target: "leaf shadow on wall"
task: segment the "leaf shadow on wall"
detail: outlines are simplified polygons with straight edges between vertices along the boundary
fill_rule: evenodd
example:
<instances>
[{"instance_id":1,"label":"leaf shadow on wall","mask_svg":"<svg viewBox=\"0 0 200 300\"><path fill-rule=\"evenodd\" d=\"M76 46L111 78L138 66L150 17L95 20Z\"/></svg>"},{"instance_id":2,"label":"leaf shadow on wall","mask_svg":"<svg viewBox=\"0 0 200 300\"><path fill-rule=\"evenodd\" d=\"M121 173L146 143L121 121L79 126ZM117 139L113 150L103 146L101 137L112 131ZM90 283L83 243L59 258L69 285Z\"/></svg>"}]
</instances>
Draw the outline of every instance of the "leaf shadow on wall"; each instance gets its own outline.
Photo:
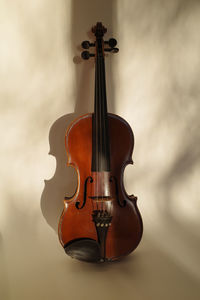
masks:
<instances>
[{"instance_id":1,"label":"leaf shadow on wall","mask_svg":"<svg viewBox=\"0 0 200 300\"><path fill-rule=\"evenodd\" d=\"M170 120L174 126L168 131L173 136L173 131L178 132L177 137L177 145L174 151L175 158L173 164L169 167L164 175L160 179L157 184L157 190L159 193L159 201L157 201L157 206L162 217L162 226L166 227L169 235L172 231L174 235L170 235L171 240L174 241L174 252L190 271L194 273L199 277L199 270L198 266L200 245L200 235L197 229L200 223L196 211L199 211L199 200L197 194L197 188L196 184L200 168L200 150L199 146L200 134L199 130L200 124L199 114L200 104L198 100L200 93L198 79L199 69L197 69L195 75L188 78L188 82L177 82L177 78L171 74L171 94L167 98L170 104L162 113L166 120ZM170 154L170 148L167 144L166 149Z\"/></svg>"},{"instance_id":2,"label":"leaf shadow on wall","mask_svg":"<svg viewBox=\"0 0 200 300\"><path fill-rule=\"evenodd\" d=\"M79 56L75 56L73 60L75 64L74 92L75 98L75 108L74 113L67 114L61 117L54 122L50 129L49 136L50 151L49 154L53 155L56 159L56 168L54 176L49 180L45 180L45 186L41 198L41 207L42 213L48 224L57 232L59 218L63 209L64 205L63 201L65 196L72 196L76 190L77 182L77 174L75 168L67 166L67 156L65 146L65 137L66 131L71 122L79 116L93 111L94 79L94 60L93 58L88 61L83 61L80 57L80 52L84 50L79 46L83 40L94 40L94 36L91 33L91 26L95 25L97 21L101 21L107 28L109 25L108 38L112 29L112 23L113 1L93 1L83 1L77 0L72 2L71 41L72 49L72 53L76 53L78 49ZM112 112L114 112L113 101L114 94L113 92L110 98L109 96L109 107ZM112 89L113 81L108 63L109 88Z\"/></svg>"}]
</instances>

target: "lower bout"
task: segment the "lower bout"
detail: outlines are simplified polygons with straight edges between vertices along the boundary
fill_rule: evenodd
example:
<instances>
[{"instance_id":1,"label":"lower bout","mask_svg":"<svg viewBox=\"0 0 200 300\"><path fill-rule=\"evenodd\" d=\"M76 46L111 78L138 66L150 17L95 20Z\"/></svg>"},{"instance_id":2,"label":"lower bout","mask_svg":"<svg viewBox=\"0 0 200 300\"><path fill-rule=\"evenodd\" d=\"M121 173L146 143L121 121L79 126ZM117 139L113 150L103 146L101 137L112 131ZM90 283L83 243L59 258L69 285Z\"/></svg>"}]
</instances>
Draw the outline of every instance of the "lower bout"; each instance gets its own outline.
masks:
<instances>
[{"instance_id":1,"label":"lower bout","mask_svg":"<svg viewBox=\"0 0 200 300\"><path fill-rule=\"evenodd\" d=\"M60 241L67 254L74 258L81 260L93 262L108 261L113 261L129 254L136 249L142 237L143 229L141 216L137 210L132 204L128 202L125 208L116 208L113 212L112 220L107 221L109 216L102 216L102 220L95 223L93 211L91 206L87 205L82 209L77 211L74 204L70 203L62 217L59 226L59 233ZM99 211L99 212L101 216L101 211Z\"/></svg>"}]
</instances>

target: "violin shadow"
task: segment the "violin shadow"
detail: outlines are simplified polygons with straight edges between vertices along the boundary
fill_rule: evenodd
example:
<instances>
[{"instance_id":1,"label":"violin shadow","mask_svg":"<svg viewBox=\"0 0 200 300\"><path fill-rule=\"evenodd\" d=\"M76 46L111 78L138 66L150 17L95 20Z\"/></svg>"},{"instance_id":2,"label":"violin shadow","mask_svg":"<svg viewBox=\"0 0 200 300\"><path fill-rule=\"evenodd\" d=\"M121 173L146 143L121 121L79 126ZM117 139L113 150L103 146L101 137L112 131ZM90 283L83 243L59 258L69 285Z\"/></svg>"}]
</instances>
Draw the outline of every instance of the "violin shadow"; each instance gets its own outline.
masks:
<instances>
[{"instance_id":1,"label":"violin shadow","mask_svg":"<svg viewBox=\"0 0 200 300\"><path fill-rule=\"evenodd\" d=\"M86 81L91 77L93 69L91 62L83 64L81 70L79 70L79 75L76 76L77 82L80 82L77 91L76 99L75 112L68 114L62 116L54 122L50 129L49 134L49 141L50 149L49 154L54 156L56 160L56 167L54 175L50 180L44 180L45 184L44 189L42 193L40 205L41 205L41 210L44 217L48 224L57 232L58 225L59 219L63 209L64 205L63 201L65 196L69 197L73 195L76 190L77 182L77 175L76 170L72 167L67 166L67 155L65 147L65 137L67 129L71 122L80 116L92 110L91 107L92 102L90 98L89 94L91 90L93 81L92 80ZM80 69L80 64L74 60L75 66Z\"/></svg>"},{"instance_id":2,"label":"violin shadow","mask_svg":"<svg viewBox=\"0 0 200 300\"><path fill-rule=\"evenodd\" d=\"M49 154L54 156L56 160L56 169L53 177L49 180L44 180L45 186L41 198L41 210L44 217L49 225L57 232L58 224L61 213L64 205L63 203L64 197L72 195L75 191L77 183L77 175L75 169L67 166L67 156L65 147L65 143L64 139L67 128L72 121L79 115L75 113L71 113L61 117L55 121L50 129L49 135L49 139L50 149Z\"/></svg>"}]
</instances>

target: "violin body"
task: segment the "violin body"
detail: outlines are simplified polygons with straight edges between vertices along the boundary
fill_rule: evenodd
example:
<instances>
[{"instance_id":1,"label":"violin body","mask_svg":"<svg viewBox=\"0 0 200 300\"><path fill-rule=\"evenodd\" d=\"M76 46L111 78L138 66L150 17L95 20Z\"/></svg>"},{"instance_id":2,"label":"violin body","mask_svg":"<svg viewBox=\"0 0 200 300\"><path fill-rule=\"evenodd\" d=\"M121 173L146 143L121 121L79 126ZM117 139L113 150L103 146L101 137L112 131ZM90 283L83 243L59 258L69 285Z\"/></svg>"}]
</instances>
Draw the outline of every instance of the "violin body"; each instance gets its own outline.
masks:
<instances>
[{"instance_id":1,"label":"violin body","mask_svg":"<svg viewBox=\"0 0 200 300\"><path fill-rule=\"evenodd\" d=\"M133 133L127 122L118 116L113 114L108 114L110 133L110 144L112 156L111 157L111 171L109 175L117 178L118 186L118 196L122 204L125 199L126 205L122 208L118 203L116 197L116 191L115 187L111 187L113 195L112 212L112 222L107 234L105 254L106 252L106 260L115 260L132 252L137 246L141 240L143 228L142 224L142 220L136 203L137 197L127 195L123 183L123 175L126 165L132 163L132 154L134 143ZM92 189L88 189L88 194L86 202L82 209L77 210L75 203L82 203L84 198L85 188L85 182L88 176L94 177L91 171L92 151L92 114L87 114L74 121L69 128L66 135L66 147L68 158L68 165L72 166L76 169L78 177L78 184L76 192L72 198L65 200L65 206L60 220L59 229L59 237L61 243L64 247L74 241L78 241L85 238L98 241L98 237L96 229L92 221L92 214L93 208L92 199L88 200ZM91 185L96 183L92 181ZM103 185L102 181L99 185ZM112 181L109 185L113 185Z\"/></svg>"},{"instance_id":2,"label":"violin body","mask_svg":"<svg viewBox=\"0 0 200 300\"><path fill-rule=\"evenodd\" d=\"M92 262L98 262L113 261L131 253L138 245L141 239L143 231L142 219L137 206L137 197L126 193L123 182L124 169L129 164L133 164L132 155L134 144L134 136L131 128L125 120L114 114L107 113L104 56L104 49L102 37L106 30L101 23L97 23L97 25L92 29L96 36L96 41L93 45L86 41L82 43L83 47L87 48L91 45L96 46L95 96L95 106L94 113L85 115L72 122L67 131L65 141L68 161L68 165L74 167L77 173L78 181L76 192L71 198L65 196L64 207L59 224L58 233L60 241L67 254L74 258L85 261ZM116 44L114 38L110 43L111 50L118 51L114 47ZM84 50L82 57L87 60L91 55Z\"/></svg>"}]
</instances>

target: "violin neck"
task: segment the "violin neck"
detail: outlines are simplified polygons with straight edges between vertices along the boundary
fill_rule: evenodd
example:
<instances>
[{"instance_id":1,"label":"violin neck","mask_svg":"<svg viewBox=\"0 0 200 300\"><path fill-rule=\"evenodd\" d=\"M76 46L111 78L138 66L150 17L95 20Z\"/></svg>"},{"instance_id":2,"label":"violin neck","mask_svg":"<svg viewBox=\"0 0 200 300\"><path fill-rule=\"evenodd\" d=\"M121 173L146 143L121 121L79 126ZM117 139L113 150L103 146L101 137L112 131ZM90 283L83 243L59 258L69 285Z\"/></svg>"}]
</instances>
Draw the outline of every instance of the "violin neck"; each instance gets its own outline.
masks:
<instances>
[{"instance_id":1,"label":"violin neck","mask_svg":"<svg viewBox=\"0 0 200 300\"><path fill-rule=\"evenodd\" d=\"M102 51L101 39L97 40L97 50L95 72L95 99L93 119L93 127L92 125L93 130L92 143L93 144L92 149L92 171L97 172L106 171L110 171L110 160L109 137L108 125L107 104L106 89L105 68L104 55Z\"/></svg>"}]
</instances>

